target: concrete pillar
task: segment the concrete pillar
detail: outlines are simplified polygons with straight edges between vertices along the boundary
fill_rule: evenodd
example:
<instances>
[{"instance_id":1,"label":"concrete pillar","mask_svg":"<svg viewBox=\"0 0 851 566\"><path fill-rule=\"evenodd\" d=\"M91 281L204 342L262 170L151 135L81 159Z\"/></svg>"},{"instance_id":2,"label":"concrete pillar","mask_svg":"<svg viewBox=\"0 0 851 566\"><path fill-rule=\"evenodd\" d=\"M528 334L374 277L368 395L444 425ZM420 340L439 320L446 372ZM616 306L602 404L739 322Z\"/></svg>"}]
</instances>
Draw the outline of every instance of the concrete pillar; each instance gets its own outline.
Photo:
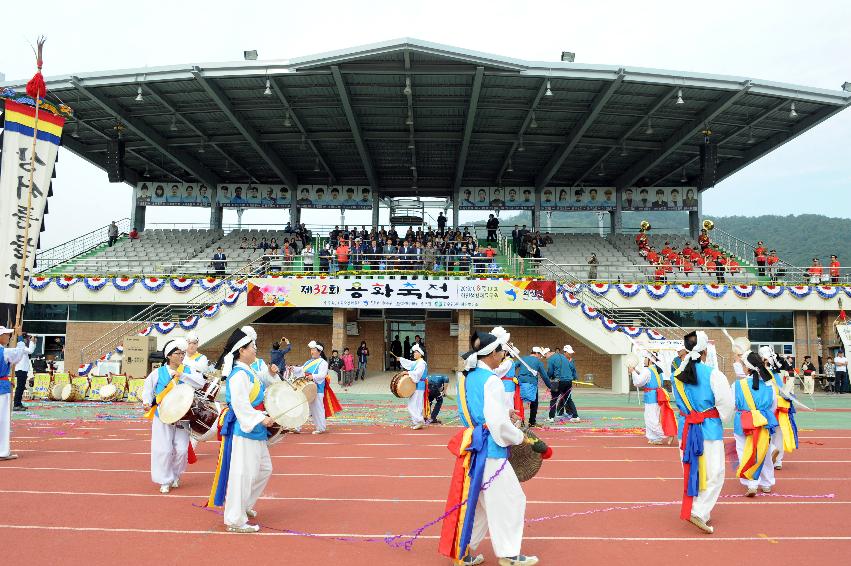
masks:
<instances>
[{"instance_id":1,"label":"concrete pillar","mask_svg":"<svg viewBox=\"0 0 851 566\"><path fill-rule=\"evenodd\" d=\"M297 202L298 196L298 187L294 187L296 188L290 190L291 197L290 210L290 224L294 227L300 223L300 215L298 206Z\"/></svg>"},{"instance_id":2,"label":"concrete pillar","mask_svg":"<svg viewBox=\"0 0 851 566\"><path fill-rule=\"evenodd\" d=\"M134 198L134 203L131 209L130 224L131 230L134 226L140 232L145 229L146 211L146 206L135 204L135 196Z\"/></svg>"},{"instance_id":3,"label":"concrete pillar","mask_svg":"<svg viewBox=\"0 0 851 566\"><path fill-rule=\"evenodd\" d=\"M332 331L332 339L331 350L338 350L341 354L345 345L346 337L346 309L342 308L333 308ZM330 356L330 350L325 354Z\"/></svg>"},{"instance_id":4,"label":"concrete pillar","mask_svg":"<svg viewBox=\"0 0 851 566\"><path fill-rule=\"evenodd\" d=\"M379 223L379 214L380 198L379 194L377 190L373 190L372 195L373 199L372 204L372 228L377 231Z\"/></svg>"},{"instance_id":5,"label":"concrete pillar","mask_svg":"<svg viewBox=\"0 0 851 566\"><path fill-rule=\"evenodd\" d=\"M622 229L622 189L616 189L615 200L616 203L614 211L610 211L610 232L613 234L621 233Z\"/></svg>"},{"instance_id":6,"label":"concrete pillar","mask_svg":"<svg viewBox=\"0 0 851 566\"><path fill-rule=\"evenodd\" d=\"M459 227L459 204L461 200L460 194L460 188L451 196L452 210L452 215L453 221L452 226L456 231Z\"/></svg>"},{"instance_id":7,"label":"concrete pillar","mask_svg":"<svg viewBox=\"0 0 851 566\"><path fill-rule=\"evenodd\" d=\"M473 311L469 309L463 309L458 311L458 324L457 351L457 366L458 370L463 369L463 362L460 357L462 353L466 353L469 349L472 324L472 315Z\"/></svg>"},{"instance_id":8,"label":"concrete pillar","mask_svg":"<svg viewBox=\"0 0 851 566\"><path fill-rule=\"evenodd\" d=\"M629 393L630 382L625 361L626 355L611 355L611 375L612 393L626 394Z\"/></svg>"},{"instance_id":9,"label":"concrete pillar","mask_svg":"<svg viewBox=\"0 0 851 566\"><path fill-rule=\"evenodd\" d=\"M701 227L702 209L702 192L698 190L697 197L698 206L696 211L689 211L689 232L691 238L695 239L699 236Z\"/></svg>"},{"instance_id":10,"label":"concrete pillar","mask_svg":"<svg viewBox=\"0 0 851 566\"><path fill-rule=\"evenodd\" d=\"M541 229L540 228L541 196L542 189L535 188L534 196L534 207L532 213L532 231L534 232Z\"/></svg>"},{"instance_id":11,"label":"concrete pillar","mask_svg":"<svg viewBox=\"0 0 851 566\"><path fill-rule=\"evenodd\" d=\"M223 226L223 207L214 204L210 210L210 221L209 225L210 229L217 230L221 230Z\"/></svg>"}]
</instances>

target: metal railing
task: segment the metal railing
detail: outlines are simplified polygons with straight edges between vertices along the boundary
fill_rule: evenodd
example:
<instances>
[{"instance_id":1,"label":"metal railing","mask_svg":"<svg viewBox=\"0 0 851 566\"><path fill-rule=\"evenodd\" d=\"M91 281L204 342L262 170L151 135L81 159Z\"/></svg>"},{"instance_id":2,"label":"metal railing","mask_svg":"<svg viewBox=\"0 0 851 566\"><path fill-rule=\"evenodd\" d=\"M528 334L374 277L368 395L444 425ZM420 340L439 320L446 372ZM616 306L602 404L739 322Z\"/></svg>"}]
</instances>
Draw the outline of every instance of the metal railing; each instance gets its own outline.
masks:
<instances>
[{"instance_id":1,"label":"metal railing","mask_svg":"<svg viewBox=\"0 0 851 566\"><path fill-rule=\"evenodd\" d=\"M756 266L754 251L756 246L716 227L711 232L710 238L712 243L717 244L726 251L746 261L751 265ZM807 279L807 269L794 266L780 258L774 267L779 272L783 272L785 277L792 281L803 282Z\"/></svg>"},{"instance_id":2,"label":"metal railing","mask_svg":"<svg viewBox=\"0 0 851 566\"><path fill-rule=\"evenodd\" d=\"M694 271L686 272L674 265L671 272L667 272L662 276L656 274L658 266L615 263L616 264L599 263L593 266L587 263L561 263L553 262L564 270L574 274L582 283L643 283L647 284L660 283L725 283L729 284L740 283L756 283L756 277L748 270L739 269L733 273L728 270L720 272L703 270L697 267ZM516 258L516 272L523 273L534 273L537 265L541 260L532 258Z\"/></svg>"},{"instance_id":3,"label":"metal railing","mask_svg":"<svg viewBox=\"0 0 851 566\"><path fill-rule=\"evenodd\" d=\"M97 359L104 352L112 351L128 337L136 334L140 329L159 322L173 322L178 323L192 316L200 316L203 311L211 305L216 304L227 296L231 291L227 281L251 277L258 273L262 273L262 259L244 266L229 275L222 284L212 290L205 290L180 303L153 303L132 317L81 348L81 364Z\"/></svg>"},{"instance_id":4,"label":"metal railing","mask_svg":"<svg viewBox=\"0 0 851 566\"><path fill-rule=\"evenodd\" d=\"M85 234L76 237L64 243L36 253L36 273L42 273L90 251L103 244L108 242L109 225L105 225ZM122 218L116 222L119 235L128 233L130 229L130 218Z\"/></svg>"}]
</instances>

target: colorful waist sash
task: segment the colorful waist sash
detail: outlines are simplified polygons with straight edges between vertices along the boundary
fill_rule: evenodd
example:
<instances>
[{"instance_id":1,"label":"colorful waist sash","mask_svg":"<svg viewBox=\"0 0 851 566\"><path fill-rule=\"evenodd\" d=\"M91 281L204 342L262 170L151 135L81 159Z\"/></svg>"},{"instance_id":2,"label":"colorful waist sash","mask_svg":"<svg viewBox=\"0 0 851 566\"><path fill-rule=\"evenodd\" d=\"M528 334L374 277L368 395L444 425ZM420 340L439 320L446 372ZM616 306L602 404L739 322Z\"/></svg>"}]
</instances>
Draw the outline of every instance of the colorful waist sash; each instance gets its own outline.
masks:
<instances>
[{"instance_id":1,"label":"colorful waist sash","mask_svg":"<svg viewBox=\"0 0 851 566\"><path fill-rule=\"evenodd\" d=\"M706 473L704 453L704 438L702 424L707 418L721 418L717 408L713 407L703 412L692 411L687 414L681 414L684 418L684 424L681 443L682 457L684 476L684 495L681 510L681 518L687 522L690 518L693 499L702 490L706 488Z\"/></svg>"},{"instance_id":2,"label":"colorful waist sash","mask_svg":"<svg viewBox=\"0 0 851 566\"><path fill-rule=\"evenodd\" d=\"M678 434L676 418L670 403L670 399L667 391L663 388L644 388L643 392L656 392L657 399L657 403L660 409L660 424L664 435L668 437L674 437Z\"/></svg>"}]
</instances>

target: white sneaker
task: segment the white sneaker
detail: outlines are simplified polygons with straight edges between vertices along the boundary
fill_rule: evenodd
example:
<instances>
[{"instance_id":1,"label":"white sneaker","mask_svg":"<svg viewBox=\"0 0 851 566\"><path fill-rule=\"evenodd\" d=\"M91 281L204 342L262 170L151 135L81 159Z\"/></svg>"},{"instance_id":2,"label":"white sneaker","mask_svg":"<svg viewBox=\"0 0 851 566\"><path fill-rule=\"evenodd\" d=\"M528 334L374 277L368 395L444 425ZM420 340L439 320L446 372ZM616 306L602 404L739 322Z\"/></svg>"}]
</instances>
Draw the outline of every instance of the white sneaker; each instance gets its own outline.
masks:
<instances>
[{"instance_id":1,"label":"white sneaker","mask_svg":"<svg viewBox=\"0 0 851 566\"><path fill-rule=\"evenodd\" d=\"M535 556L531 556L519 555L515 557L504 557L499 559L498 564L501 566L533 566L539 563L539 559Z\"/></svg>"},{"instance_id":2,"label":"white sneaker","mask_svg":"<svg viewBox=\"0 0 851 566\"><path fill-rule=\"evenodd\" d=\"M171 487L172 488L178 488L180 484L179 483L179 479L176 479L172 482Z\"/></svg>"},{"instance_id":3,"label":"white sneaker","mask_svg":"<svg viewBox=\"0 0 851 566\"><path fill-rule=\"evenodd\" d=\"M547 418L547 422L550 423L554 423L555 421L555 419L553 418Z\"/></svg>"},{"instance_id":4,"label":"white sneaker","mask_svg":"<svg viewBox=\"0 0 851 566\"><path fill-rule=\"evenodd\" d=\"M260 528L259 525L253 525L247 523L241 526L227 526L227 531L237 533L254 533L259 532Z\"/></svg>"},{"instance_id":5,"label":"white sneaker","mask_svg":"<svg viewBox=\"0 0 851 566\"><path fill-rule=\"evenodd\" d=\"M170 485L168 484L162 484L160 488L160 493L165 494L166 494L170 492Z\"/></svg>"},{"instance_id":6,"label":"white sneaker","mask_svg":"<svg viewBox=\"0 0 851 566\"><path fill-rule=\"evenodd\" d=\"M325 432L324 430L315 430L311 432L315 435L326 433Z\"/></svg>"},{"instance_id":7,"label":"white sneaker","mask_svg":"<svg viewBox=\"0 0 851 566\"><path fill-rule=\"evenodd\" d=\"M571 424L572 423L577 423L581 422L581 419L577 417L574 417L570 419Z\"/></svg>"},{"instance_id":8,"label":"white sneaker","mask_svg":"<svg viewBox=\"0 0 851 566\"><path fill-rule=\"evenodd\" d=\"M412 428L414 430L419 430L423 428L423 423L419 423L412 425L411 429Z\"/></svg>"}]
</instances>

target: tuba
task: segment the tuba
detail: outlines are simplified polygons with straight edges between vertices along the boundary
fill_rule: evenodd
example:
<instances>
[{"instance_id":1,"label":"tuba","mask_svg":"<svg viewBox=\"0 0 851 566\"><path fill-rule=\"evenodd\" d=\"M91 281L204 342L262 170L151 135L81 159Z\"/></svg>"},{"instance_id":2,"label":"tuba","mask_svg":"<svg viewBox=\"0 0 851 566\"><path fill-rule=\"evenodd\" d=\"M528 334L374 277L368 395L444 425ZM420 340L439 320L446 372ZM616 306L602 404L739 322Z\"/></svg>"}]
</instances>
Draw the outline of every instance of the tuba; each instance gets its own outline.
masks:
<instances>
[{"instance_id":1,"label":"tuba","mask_svg":"<svg viewBox=\"0 0 851 566\"><path fill-rule=\"evenodd\" d=\"M651 227L650 221L644 220L640 223L640 229L643 233L644 232L650 231Z\"/></svg>"},{"instance_id":2,"label":"tuba","mask_svg":"<svg viewBox=\"0 0 851 566\"><path fill-rule=\"evenodd\" d=\"M714 223L711 219L708 219L704 220L702 225L705 230L710 231L714 228Z\"/></svg>"}]
</instances>

